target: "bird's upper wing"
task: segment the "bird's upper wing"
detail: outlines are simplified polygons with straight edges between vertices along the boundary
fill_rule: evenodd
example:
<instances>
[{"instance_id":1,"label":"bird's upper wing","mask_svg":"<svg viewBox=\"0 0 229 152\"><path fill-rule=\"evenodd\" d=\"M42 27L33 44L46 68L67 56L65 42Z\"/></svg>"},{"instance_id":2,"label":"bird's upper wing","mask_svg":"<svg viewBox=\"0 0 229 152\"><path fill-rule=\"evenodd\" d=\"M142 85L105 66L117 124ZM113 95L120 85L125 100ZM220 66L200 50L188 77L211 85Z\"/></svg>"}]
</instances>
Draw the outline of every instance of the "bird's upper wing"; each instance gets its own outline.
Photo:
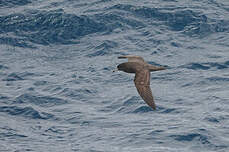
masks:
<instances>
[{"instance_id":1,"label":"bird's upper wing","mask_svg":"<svg viewBox=\"0 0 229 152\"><path fill-rule=\"evenodd\" d=\"M119 56L118 59L123 59L127 58L128 60L128 62L137 62L144 63L144 59L142 57L138 56L131 55L127 55L125 56Z\"/></svg>"},{"instance_id":2,"label":"bird's upper wing","mask_svg":"<svg viewBox=\"0 0 229 152\"><path fill-rule=\"evenodd\" d=\"M152 93L150 86L150 73L148 69L142 69L138 71L137 70L134 81L138 92L142 98L151 108L156 109L156 106L153 98Z\"/></svg>"},{"instance_id":3,"label":"bird's upper wing","mask_svg":"<svg viewBox=\"0 0 229 152\"><path fill-rule=\"evenodd\" d=\"M151 70L151 72L154 71L165 70L165 67L159 66L161 67L155 66L154 66L150 64L147 63L146 65L150 72Z\"/></svg>"}]
</instances>

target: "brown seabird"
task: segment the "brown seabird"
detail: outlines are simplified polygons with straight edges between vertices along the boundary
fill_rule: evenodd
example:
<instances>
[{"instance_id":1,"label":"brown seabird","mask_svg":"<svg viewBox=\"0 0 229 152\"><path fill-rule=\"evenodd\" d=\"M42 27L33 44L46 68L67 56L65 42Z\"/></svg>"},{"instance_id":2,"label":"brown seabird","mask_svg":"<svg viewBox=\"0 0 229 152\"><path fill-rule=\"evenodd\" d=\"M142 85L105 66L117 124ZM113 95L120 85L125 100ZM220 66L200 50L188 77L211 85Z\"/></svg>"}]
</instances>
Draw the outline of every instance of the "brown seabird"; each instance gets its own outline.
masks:
<instances>
[{"instance_id":1,"label":"brown seabird","mask_svg":"<svg viewBox=\"0 0 229 152\"><path fill-rule=\"evenodd\" d=\"M125 56L121 56L117 58L120 59L128 59L128 62L122 63L117 66L117 70L122 71L129 73L135 73L135 75L134 82L138 92L142 98L151 108L156 109L156 106L153 98L151 89L150 88L150 72L162 70L166 69L163 67L157 67L152 65L145 62L143 58L139 56L127 55Z\"/></svg>"}]
</instances>

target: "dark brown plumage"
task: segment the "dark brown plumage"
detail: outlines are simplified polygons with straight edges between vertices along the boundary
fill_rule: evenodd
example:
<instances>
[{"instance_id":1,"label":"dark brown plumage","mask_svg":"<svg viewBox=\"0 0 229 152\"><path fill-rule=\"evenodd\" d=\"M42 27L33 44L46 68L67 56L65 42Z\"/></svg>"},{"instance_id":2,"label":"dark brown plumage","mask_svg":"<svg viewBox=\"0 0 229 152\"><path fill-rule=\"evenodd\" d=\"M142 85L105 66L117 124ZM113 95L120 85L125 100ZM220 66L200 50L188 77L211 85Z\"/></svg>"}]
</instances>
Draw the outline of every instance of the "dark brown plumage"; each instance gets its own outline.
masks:
<instances>
[{"instance_id":1,"label":"dark brown plumage","mask_svg":"<svg viewBox=\"0 0 229 152\"><path fill-rule=\"evenodd\" d=\"M156 106L153 98L151 89L150 88L150 72L155 71L163 70L166 68L162 67L157 67L150 64L146 63L142 57L138 56L126 55L128 56L121 56L117 58L122 59L128 59L128 62L122 63L117 66L117 70L123 71L129 73L135 73L135 75L134 82L136 87L139 94L142 98L151 108L156 109Z\"/></svg>"}]
</instances>

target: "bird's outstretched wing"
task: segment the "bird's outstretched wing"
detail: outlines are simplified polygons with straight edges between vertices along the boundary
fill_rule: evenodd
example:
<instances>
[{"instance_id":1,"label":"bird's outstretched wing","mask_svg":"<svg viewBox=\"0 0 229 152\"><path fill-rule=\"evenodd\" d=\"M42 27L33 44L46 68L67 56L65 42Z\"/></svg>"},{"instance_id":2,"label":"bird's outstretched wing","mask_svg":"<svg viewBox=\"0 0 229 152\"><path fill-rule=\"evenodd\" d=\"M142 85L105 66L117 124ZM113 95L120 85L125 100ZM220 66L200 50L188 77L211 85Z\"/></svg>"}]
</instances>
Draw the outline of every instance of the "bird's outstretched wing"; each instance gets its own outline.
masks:
<instances>
[{"instance_id":1,"label":"bird's outstretched wing","mask_svg":"<svg viewBox=\"0 0 229 152\"><path fill-rule=\"evenodd\" d=\"M118 59L126 59L127 57L128 61L129 62L137 62L144 63L144 59L142 57L138 56L131 55L127 55L125 56L119 56Z\"/></svg>"},{"instance_id":2,"label":"bird's outstretched wing","mask_svg":"<svg viewBox=\"0 0 229 152\"><path fill-rule=\"evenodd\" d=\"M147 67L151 73L153 71L165 70L167 68L160 66L161 67L150 65L152 64L147 64Z\"/></svg>"},{"instance_id":3,"label":"bird's outstretched wing","mask_svg":"<svg viewBox=\"0 0 229 152\"><path fill-rule=\"evenodd\" d=\"M137 70L134 81L138 92L142 98L151 108L156 109L156 107L150 86L150 73L148 69L142 69L138 71Z\"/></svg>"}]
</instances>

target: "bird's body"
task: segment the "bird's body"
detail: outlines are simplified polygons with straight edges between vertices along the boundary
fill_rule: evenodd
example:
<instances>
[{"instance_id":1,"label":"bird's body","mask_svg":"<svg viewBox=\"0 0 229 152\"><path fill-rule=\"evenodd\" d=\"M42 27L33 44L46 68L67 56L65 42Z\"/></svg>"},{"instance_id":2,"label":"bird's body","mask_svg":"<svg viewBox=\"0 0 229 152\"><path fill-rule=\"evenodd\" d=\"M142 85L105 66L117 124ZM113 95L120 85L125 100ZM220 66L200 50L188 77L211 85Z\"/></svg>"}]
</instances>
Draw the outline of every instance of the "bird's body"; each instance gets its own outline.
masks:
<instances>
[{"instance_id":1,"label":"bird's body","mask_svg":"<svg viewBox=\"0 0 229 152\"><path fill-rule=\"evenodd\" d=\"M117 66L118 70L123 71L129 73L135 73L135 75L134 82L138 92L142 98L151 108L156 109L156 106L153 98L151 89L150 88L150 72L155 71L163 70L166 68L162 67L157 67L152 65L145 62L143 58L139 56L134 56L129 55L125 56L121 56L117 58L122 59L128 58L128 62L122 63Z\"/></svg>"}]
</instances>

